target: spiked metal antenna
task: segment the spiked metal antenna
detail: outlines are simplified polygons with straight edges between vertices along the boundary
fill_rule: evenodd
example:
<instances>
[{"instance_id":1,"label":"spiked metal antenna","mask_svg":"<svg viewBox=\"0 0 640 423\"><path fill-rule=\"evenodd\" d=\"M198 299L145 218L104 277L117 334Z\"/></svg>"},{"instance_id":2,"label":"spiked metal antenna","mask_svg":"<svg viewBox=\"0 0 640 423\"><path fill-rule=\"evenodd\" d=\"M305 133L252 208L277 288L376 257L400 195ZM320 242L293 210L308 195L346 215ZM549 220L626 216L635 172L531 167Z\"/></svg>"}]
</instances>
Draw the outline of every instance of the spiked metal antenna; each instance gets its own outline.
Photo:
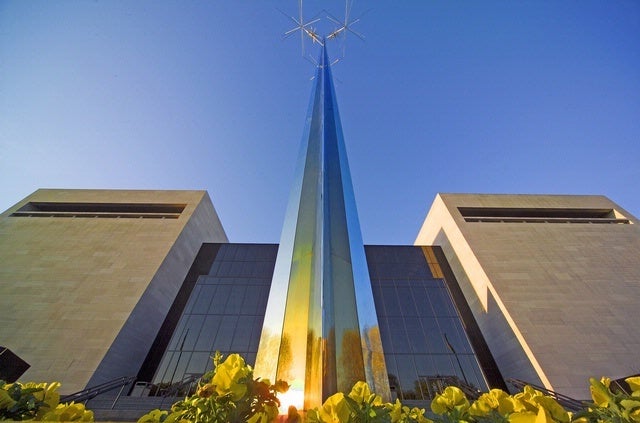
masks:
<instances>
[{"instance_id":1,"label":"spiked metal antenna","mask_svg":"<svg viewBox=\"0 0 640 423\"><path fill-rule=\"evenodd\" d=\"M294 22L296 25L295 27L289 30L284 33L283 38L287 38L298 31L300 32L301 44L301 48L302 56L305 57L304 39L305 35L311 38L314 42L318 42L320 45L324 45L323 40L317 35L315 31L311 25L320 21L322 19L316 16L309 21L305 23L304 21L302 9L302 0L299 0L299 18L297 19L283 12L282 10L278 9L280 12Z\"/></svg>"},{"instance_id":2,"label":"spiked metal antenna","mask_svg":"<svg viewBox=\"0 0 640 423\"><path fill-rule=\"evenodd\" d=\"M287 31L283 35L284 39L298 32L300 33L302 56L311 62L316 66L320 66L320 63L314 59L313 55L307 55L305 49L305 36L312 40L313 44L317 43L324 48L325 42L327 40L342 38L344 43L346 39L346 34L351 33L364 41L365 36L351 28L353 25L359 22L364 14L355 19L350 20L351 11L353 4L353 0L345 0L345 14L344 21L341 21L329 12L325 10L316 15L309 21L305 23L302 7L302 0L299 0L299 4L298 19L278 9L282 14L295 23L295 27ZM312 25L321 21L324 17L337 26L335 29L327 34L320 34ZM330 66L338 62L339 58L328 64ZM344 57L344 44L343 45L343 52L342 56Z\"/></svg>"},{"instance_id":3,"label":"spiked metal antenna","mask_svg":"<svg viewBox=\"0 0 640 423\"><path fill-rule=\"evenodd\" d=\"M327 39L331 39L336 38L341 35L345 35L346 38L346 32L350 32L355 35L359 38L364 41L365 37L361 33L357 32L350 27L359 22L364 14L357 18L350 21L349 18L350 12L354 1L345 0L345 15L344 22L341 22L331 14L327 11L325 11L329 20L335 24L340 26L331 33L327 35Z\"/></svg>"}]
</instances>

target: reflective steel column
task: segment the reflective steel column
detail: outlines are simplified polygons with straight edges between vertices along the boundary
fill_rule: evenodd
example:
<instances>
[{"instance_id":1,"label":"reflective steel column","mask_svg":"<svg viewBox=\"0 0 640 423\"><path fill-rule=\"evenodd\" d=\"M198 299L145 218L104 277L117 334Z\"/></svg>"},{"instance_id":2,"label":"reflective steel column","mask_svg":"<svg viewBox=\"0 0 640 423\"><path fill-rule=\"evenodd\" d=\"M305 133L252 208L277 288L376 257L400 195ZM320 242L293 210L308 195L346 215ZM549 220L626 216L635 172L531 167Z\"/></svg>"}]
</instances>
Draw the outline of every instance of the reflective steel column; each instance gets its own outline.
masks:
<instances>
[{"instance_id":1,"label":"reflective steel column","mask_svg":"<svg viewBox=\"0 0 640 423\"><path fill-rule=\"evenodd\" d=\"M348 392L356 381L365 380L376 393L388 399L390 395L387 374L364 249L359 224L341 125L326 48L323 46L311 96L293 185L284 224L255 367L255 375L272 380L281 379L291 383L289 396L294 406L306 409L320 405L325 398L339 391Z\"/></svg>"}]
</instances>

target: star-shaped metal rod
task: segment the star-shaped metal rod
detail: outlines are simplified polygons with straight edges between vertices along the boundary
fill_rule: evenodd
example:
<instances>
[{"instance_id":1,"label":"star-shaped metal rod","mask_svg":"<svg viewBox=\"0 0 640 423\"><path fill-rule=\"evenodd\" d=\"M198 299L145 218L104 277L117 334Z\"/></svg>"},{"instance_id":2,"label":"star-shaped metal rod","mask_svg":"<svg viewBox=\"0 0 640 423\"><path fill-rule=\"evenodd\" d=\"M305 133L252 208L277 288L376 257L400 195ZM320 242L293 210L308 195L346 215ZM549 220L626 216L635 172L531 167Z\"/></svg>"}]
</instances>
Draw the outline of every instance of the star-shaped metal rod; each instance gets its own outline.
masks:
<instances>
[{"instance_id":1,"label":"star-shaped metal rod","mask_svg":"<svg viewBox=\"0 0 640 423\"><path fill-rule=\"evenodd\" d=\"M299 0L299 20L287 14L280 10L281 13L293 21L297 25L283 34L285 39L298 31L300 32L302 57L306 56L305 55L304 44L304 39L305 35L311 38L313 42L317 42L321 45L324 45L323 41L320 37L311 26L315 23L319 22L322 18L320 17L316 17L306 23L304 23L302 8L302 0Z\"/></svg>"},{"instance_id":2,"label":"star-shaped metal rod","mask_svg":"<svg viewBox=\"0 0 640 423\"><path fill-rule=\"evenodd\" d=\"M328 35L326 38L329 39L337 38L339 36L343 34L346 36L346 32L350 32L355 35L359 38L364 41L365 37L361 34L353 30L351 27L353 25L360 21L361 17L359 17L349 22L349 17L351 9L353 2L349 2L349 0L345 0L345 15L344 22L341 22L327 11L325 11L327 18L335 24L340 26Z\"/></svg>"},{"instance_id":3,"label":"star-shaped metal rod","mask_svg":"<svg viewBox=\"0 0 640 423\"><path fill-rule=\"evenodd\" d=\"M311 39L313 43L317 43L324 47L325 40L329 40L341 38L345 41L347 33L351 33L364 41L365 37L360 33L351 28L352 26L360 21L362 15L356 19L350 20L350 16L353 3L353 0L345 0L345 12L344 21L341 21L329 12L324 10L317 14L308 22L304 21L302 6L302 0L299 0L299 16L297 19L279 10L285 16L295 23L295 27L285 32L283 37L286 38L298 32L300 32L302 56L316 65L319 65L312 56L307 57L305 50L305 36ZM333 30L327 34L319 34L312 25L322 20L324 17L337 26ZM334 64L341 59L336 59L330 66ZM344 43L343 45L343 58L344 56Z\"/></svg>"}]
</instances>

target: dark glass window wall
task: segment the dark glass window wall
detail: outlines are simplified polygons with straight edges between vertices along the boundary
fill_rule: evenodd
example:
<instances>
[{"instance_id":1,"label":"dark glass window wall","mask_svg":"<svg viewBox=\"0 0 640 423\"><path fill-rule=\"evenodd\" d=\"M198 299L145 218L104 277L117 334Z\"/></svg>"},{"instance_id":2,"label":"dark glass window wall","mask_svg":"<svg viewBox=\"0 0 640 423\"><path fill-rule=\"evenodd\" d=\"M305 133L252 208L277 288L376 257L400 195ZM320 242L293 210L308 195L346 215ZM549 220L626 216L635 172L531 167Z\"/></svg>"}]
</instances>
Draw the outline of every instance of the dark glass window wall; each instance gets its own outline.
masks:
<instances>
[{"instance_id":1,"label":"dark glass window wall","mask_svg":"<svg viewBox=\"0 0 640 423\"><path fill-rule=\"evenodd\" d=\"M157 384L175 383L193 375L200 375L211 369L212 365L211 357L217 350L226 355L230 353L240 353L248 363L253 365L258 346L278 245L242 244L221 244L208 274L200 275L197 280L155 375L153 382Z\"/></svg>"},{"instance_id":2,"label":"dark glass window wall","mask_svg":"<svg viewBox=\"0 0 640 423\"><path fill-rule=\"evenodd\" d=\"M428 400L443 386L461 382L485 390L487 385L465 330L474 331L475 339L482 338L473 320L464 324L440 265L445 256L435 257L432 247L398 246L365 246L376 309L392 393L402 400ZM278 246L273 244L205 244L213 247L199 255L200 265L196 281L186 303L171 312L181 316L175 323L164 330L172 335L164 348L165 352L157 365L150 364L151 368L157 368L153 381L156 385L175 383L210 370L212 365L211 357L216 350L226 354L237 352L241 354L250 365L254 364L264 317Z\"/></svg>"},{"instance_id":3,"label":"dark glass window wall","mask_svg":"<svg viewBox=\"0 0 640 423\"><path fill-rule=\"evenodd\" d=\"M366 251L379 324L392 393L402 400L429 400L443 386L463 382L478 389L487 390L487 385L464 329L463 323L435 257L422 247L406 246L367 246Z\"/></svg>"}]
</instances>

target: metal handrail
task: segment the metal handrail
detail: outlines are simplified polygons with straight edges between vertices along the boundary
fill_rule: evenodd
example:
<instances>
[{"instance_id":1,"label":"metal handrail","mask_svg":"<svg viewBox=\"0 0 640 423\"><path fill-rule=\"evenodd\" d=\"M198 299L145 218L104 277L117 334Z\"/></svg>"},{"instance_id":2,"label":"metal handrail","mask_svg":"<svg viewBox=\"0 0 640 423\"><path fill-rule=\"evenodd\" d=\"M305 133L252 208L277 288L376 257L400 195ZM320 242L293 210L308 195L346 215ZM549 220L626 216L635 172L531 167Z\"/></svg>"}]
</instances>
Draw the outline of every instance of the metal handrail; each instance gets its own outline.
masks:
<instances>
[{"instance_id":1,"label":"metal handrail","mask_svg":"<svg viewBox=\"0 0 640 423\"><path fill-rule=\"evenodd\" d=\"M86 388L80 391L67 395L61 396L60 402L85 402L101 394L115 389L120 388L120 391L117 396L116 400L119 398L124 388L124 387L136 381L136 376L130 376L128 377L120 377L112 380L92 387Z\"/></svg>"},{"instance_id":2,"label":"metal handrail","mask_svg":"<svg viewBox=\"0 0 640 423\"><path fill-rule=\"evenodd\" d=\"M190 374L180 381L174 383L167 387L167 389L162 392L161 396L165 398L170 397L174 397L179 395L181 390L188 386L188 392L196 381L197 382L202 376L202 374Z\"/></svg>"},{"instance_id":3,"label":"metal handrail","mask_svg":"<svg viewBox=\"0 0 640 423\"><path fill-rule=\"evenodd\" d=\"M568 396L551 390L537 385L514 378L510 378L505 381L510 384L519 389L522 389L526 386L530 386L530 387L539 391L546 395L550 396L553 398L561 405L565 408L571 411L579 411L585 409L586 403Z\"/></svg>"}]
</instances>

